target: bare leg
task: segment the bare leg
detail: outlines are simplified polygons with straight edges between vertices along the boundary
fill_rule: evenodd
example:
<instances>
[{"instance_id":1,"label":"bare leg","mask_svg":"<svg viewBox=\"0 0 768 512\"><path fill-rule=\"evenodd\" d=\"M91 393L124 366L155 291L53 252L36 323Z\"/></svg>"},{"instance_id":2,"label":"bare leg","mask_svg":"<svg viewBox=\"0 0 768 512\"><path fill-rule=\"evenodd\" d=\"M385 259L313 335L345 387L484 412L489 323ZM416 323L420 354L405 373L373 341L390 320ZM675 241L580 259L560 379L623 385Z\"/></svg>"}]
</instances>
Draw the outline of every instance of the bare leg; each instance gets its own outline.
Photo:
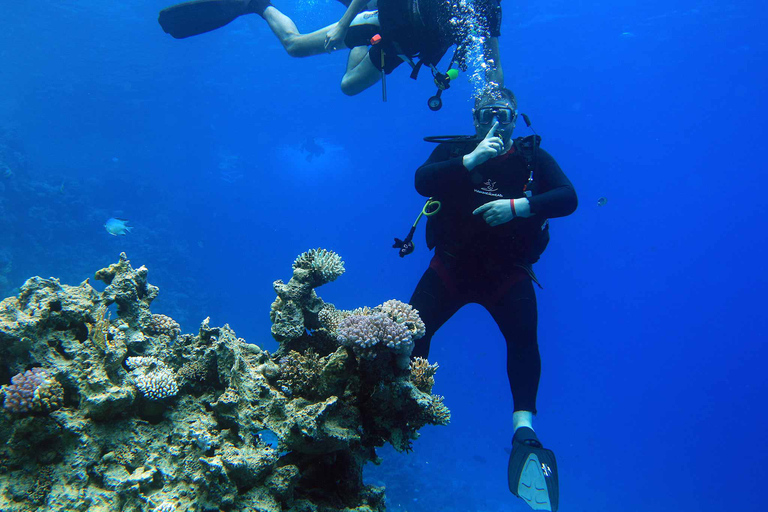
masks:
<instances>
[{"instance_id":1,"label":"bare leg","mask_svg":"<svg viewBox=\"0 0 768 512\"><path fill-rule=\"evenodd\" d=\"M533 429L532 425L533 415L532 411L515 411L513 414L513 427L514 431L521 427L527 427Z\"/></svg>"},{"instance_id":2,"label":"bare leg","mask_svg":"<svg viewBox=\"0 0 768 512\"><path fill-rule=\"evenodd\" d=\"M328 53L324 47L325 39L327 32L337 24L334 24L307 34L301 34L293 21L287 16L271 5L266 8L263 16L270 28L280 41L289 55L293 57L305 57L324 53Z\"/></svg>"},{"instance_id":3,"label":"bare leg","mask_svg":"<svg viewBox=\"0 0 768 512\"><path fill-rule=\"evenodd\" d=\"M342 79L341 88L342 92L349 96L353 96L365 90L378 82L381 77L381 72L372 64L367 47L355 47L350 52L346 73Z\"/></svg>"}]
</instances>

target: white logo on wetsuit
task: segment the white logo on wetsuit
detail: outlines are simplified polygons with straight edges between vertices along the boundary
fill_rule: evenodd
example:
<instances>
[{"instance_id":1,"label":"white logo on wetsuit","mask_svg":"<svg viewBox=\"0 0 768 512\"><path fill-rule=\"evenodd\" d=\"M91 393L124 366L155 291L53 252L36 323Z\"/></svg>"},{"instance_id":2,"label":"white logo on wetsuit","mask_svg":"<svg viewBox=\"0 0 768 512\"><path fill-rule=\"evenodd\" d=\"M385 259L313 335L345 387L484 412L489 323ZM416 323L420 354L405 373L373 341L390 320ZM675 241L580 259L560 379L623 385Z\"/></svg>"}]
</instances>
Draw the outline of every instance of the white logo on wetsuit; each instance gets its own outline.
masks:
<instances>
[{"instance_id":1,"label":"white logo on wetsuit","mask_svg":"<svg viewBox=\"0 0 768 512\"><path fill-rule=\"evenodd\" d=\"M546 464L545 463L541 463L541 465L542 471L545 477L547 477L551 476L552 472L551 468Z\"/></svg>"},{"instance_id":2,"label":"white logo on wetsuit","mask_svg":"<svg viewBox=\"0 0 768 512\"><path fill-rule=\"evenodd\" d=\"M495 197L503 198L502 194L495 192L499 189L496 186L496 182L494 182L489 179L482 184L485 185L482 189L474 189L474 192Z\"/></svg>"},{"instance_id":3,"label":"white logo on wetsuit","mask_svg":"<svg viewBox=\"0 0 768 512\"><path fill-rule=\"evenodd\" d=\"M494 192L498 190L496 186L496 182L492 182L489 178L487 181L483 183L486 186L482 188L483 191L490 192Z\"/></svg>"}]
</instances>

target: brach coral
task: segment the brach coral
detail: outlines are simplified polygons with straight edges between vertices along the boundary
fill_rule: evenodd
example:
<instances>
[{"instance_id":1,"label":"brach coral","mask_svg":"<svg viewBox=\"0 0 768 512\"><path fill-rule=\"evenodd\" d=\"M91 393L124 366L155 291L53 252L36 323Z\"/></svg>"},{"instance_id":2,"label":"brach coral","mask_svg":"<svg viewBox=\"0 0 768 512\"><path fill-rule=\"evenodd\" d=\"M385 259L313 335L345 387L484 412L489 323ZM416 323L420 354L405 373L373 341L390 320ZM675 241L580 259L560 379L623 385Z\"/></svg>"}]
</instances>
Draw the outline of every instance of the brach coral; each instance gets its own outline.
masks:
<instances>
[{"instance_id":1,"label":"brach coral","mask_svg":"<svg viewBox=\"0 0 768 512\"><path fill-rule=\"evenodd\" d=\"M338 327L338 339L342 344L351 348L359 356L365 358L375 358L378 349L390 350L395 353L405 354L409 355L413 348L413 339L408 329L403 325L397 323L384 314L375 314L371 315L353 315L344 319Z\"/></svg>"},{"instance_id":2,"label":"brach coral","mask_svg":"<svg viewBox=\"0 0 768 512\"><path fill-rule=\"evenodd\" d=\"M329 251L315 250L298 259L289 283L275 282L279 298L272 309L273 333L281 345L273 354L238 337L229 326L213 327L206 318L194 334L176 333L176 322L149 309L159 290L148 282L149 269L133 267L124 253L116 263L95 273L107 286L101 293L86 281L73 287L52 279L32 278L22 286L18 295L0 302L0 379L5 375L0 424L0 511L9 512L86 510L93 512L213 511L242 512L385 512L384 490L363 482L363 465L379 459L375 450L388 442L398 450L409 450L422 425L447 423L450 414L438 397L418 388L406 363L414 334L411 325L377 308L359 308L340 315L365 324L377 341L367 348L377 353L369 360L356 353L357 343L344 344L319 321L336 309L319 298L313 289L340 272L340 258Z\"/></svg>"},{"instance_id":3,"label":"brach coral","mask_svg":"<svg viewBox=\"0 0 768 512\"><path fill-rule=\"evenodd\" d=\"M293 265L294 270L300 269L309 271L309 278L318 286L333 281L343 274L345 270L343 261L340 256L332 251L321 249L310 249L310 250L298 256Z\"/></svg>"},{"instance_id":4,"label":"brach coral","mask_svg":"<svg viewBox=\"0 0 768 512\"><path fill-rule=\"evenodd\" d=\"M126 361L127 366L132 370L132 374L137 387L144 396L153 400L158 400L176 395L180 391L174 374L165 363L154 357L138 357L129 357Z\"/></svg>"},{"instance_id":5,"label":"brach coral","mask_svg":"<svg viewBox=\"0 0 768 512\"><path fill-rule=\"evenodd\" d=\"M60 408L63 402L63 388L45 369L37 367L14 376L11 380L11 384L3 387L4 399L3 406L5 410L14 413L27 413L35 411L49 411Z\"/></svg>"}]
</instances>

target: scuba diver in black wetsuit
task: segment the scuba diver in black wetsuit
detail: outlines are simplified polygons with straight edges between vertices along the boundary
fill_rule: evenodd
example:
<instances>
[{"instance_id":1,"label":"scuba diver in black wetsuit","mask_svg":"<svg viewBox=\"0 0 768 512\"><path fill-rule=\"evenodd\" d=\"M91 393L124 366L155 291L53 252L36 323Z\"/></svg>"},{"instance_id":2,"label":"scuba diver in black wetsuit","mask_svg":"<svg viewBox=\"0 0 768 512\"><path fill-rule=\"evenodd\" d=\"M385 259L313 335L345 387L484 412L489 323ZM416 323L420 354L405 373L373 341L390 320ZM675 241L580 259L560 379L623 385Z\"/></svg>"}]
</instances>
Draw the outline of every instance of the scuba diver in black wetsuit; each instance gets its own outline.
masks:
<instances>
[{"instance_id":1,"label":"scuba diver in black wetsuit","mask_svg":"<svg viewBox=\"0 0 768 512\"><path fill-rule=\"evenodd\" d=\"M472 2L444 0L379 0L375 2L377 10L361 11L374 3L369 0L342 1L348 8L339 22L307 34L300 33L294 22L271 4L270 0L193 0L163 9L158 17L163 30L176 38L184 38L210 31L225 25L242 15L254 13L264 18L289 54L296 57L310 56L347 48L351 49L341 88L346 95L358 94L384 78L404 61L414 68L411 76L415 78L422 64L430 68L440 92L449 86L450 79L456 74L438 72L436 66L447 51L455 43L458 47L451 64L466 70L464 56L468 47L480 40L485 54L484 77L488 83L503 86L503 73L500 61L498 38L500 34L501 12L500 0L476 0ZM440 105L430 102L430 108L436 110Z\"/></svg>"},{"instance_id":2,"label":"scuba diver in black wetsuit","mask_svg":"<svg viewBox=\"0 0 768 512\"><path fill-rule=\"evenodd\" d=\"M419 313L426 326L426 335L416 342L412 357L428 357L432 335L465 304L477 303L485 307L498 325L507 342L507 370L514 403L513 423L514 434L509 466L509 489L536 510L556 510L558 503L557 468L553 452L542 447L532 428L541 364L537 340L537 306L533 283L538 283L532 268L549 241L548 219L572 214L577 206L577 196L571 183L551 156L539 147L539 136L511 139L517 114L514 94L504 88L494 96L487 95L475 102L474 119L478 140L441 144L416 172L415 185L420 194L439 202L439 211L428 216L427 245L436 251L429 267L417 285L410 302Z\"/></svg>"}]
</instances>

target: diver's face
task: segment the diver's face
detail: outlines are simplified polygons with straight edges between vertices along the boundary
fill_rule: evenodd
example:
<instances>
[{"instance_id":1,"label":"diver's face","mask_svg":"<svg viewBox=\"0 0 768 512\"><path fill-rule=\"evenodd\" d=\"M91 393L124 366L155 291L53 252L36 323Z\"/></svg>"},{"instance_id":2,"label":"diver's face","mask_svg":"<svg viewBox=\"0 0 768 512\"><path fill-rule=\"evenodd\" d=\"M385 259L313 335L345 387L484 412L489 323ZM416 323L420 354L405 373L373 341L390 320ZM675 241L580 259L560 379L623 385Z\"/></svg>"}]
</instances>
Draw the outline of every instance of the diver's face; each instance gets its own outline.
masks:
<instances>
[{"instance_id":1,"label":"diver's face","mask_svg":"<svg viewBox=\"0 0 768 512\"><path fill-rule=\"evenodd\" d=\"M496 133L504 142L506 147L509 143L514 130L517 113L514 107L509 101L502 99L502 100L483 102L474 112L474 122L478 138L484 138L495 124L498 122Z\"/></svg>"}]
</instances>

